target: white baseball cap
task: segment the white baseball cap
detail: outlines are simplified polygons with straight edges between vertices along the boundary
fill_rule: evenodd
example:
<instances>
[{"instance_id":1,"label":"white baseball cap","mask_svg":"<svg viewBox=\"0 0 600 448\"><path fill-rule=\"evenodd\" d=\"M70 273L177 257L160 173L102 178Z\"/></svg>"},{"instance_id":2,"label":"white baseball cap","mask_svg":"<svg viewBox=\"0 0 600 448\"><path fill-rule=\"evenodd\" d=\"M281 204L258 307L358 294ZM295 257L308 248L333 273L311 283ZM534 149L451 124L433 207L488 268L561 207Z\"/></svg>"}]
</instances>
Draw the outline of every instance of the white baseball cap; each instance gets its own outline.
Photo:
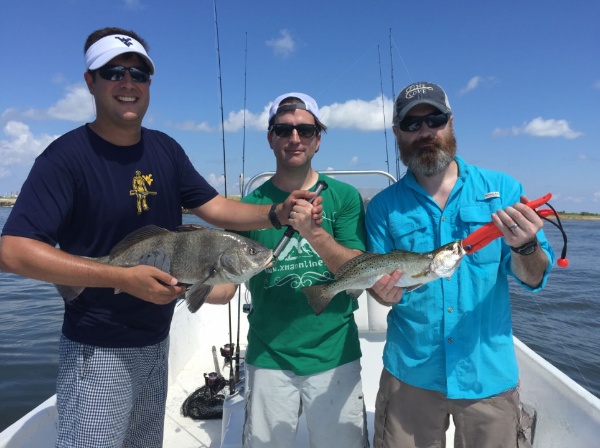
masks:
<instances>
[{"instance_id":1,"label":"white baseball cap","mask_svg":"<svg viewBox=\"0 0 600 448\"><path fill-rule=\"evenodd\" d=\"M269 123L273 117L280 112L291 111L298 109L306 110L313 114L317 120L320 120L319 109L315 100L311 97L305 94L296 92L291 92L278 96L273 102L269 111ZM284 100L291 97L301 99L304 104L297 103L293 104L285 104L280 106L280 103Z\"/></svg>"}]
</instances>

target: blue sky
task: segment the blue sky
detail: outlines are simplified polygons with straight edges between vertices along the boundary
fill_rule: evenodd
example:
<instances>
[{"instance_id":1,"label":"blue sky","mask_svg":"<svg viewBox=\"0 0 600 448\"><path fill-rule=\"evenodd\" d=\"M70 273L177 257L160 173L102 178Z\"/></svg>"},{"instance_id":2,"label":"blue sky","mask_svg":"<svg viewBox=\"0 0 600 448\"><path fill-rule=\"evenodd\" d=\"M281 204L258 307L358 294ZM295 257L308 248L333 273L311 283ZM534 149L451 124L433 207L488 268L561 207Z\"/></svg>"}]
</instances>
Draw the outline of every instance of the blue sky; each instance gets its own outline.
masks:
<instances>
[{"instance_id":1,"label":"blue sky","mask_svg":"<svg viewBox=\"0 0 600 448\"><path fill-rule=\"evenodd\" d=\"M401 0L317 1L217 0L226 162L224 170L216 31L213 0L107 0L103 2L84 0L25 0L1 2L0 20L0 195L19 190L35 158L54 138L94 118L93 101L83 83L83 43L91 31L110 25L135 30L150 43L150 54L157 67L151 88L151 104L143 125L168 133L183 145L199 172L223 193L223 174L227 175L227 194L239 194L239 177L243 170L246 177L274 169L274 159L266 141L267 107L277 95L297 90L313 96L321 106L323 122L329 126L313 164L317 170L382 169L397 174L391 120L393 95L413 81L437 82L447 91L455 117L458 152L467 162L506 172L521 180L531 200L552 191L556 210L600 213L599 142L600 70L600 3L587 1L451 1L409 2Z\"/></svg>"}]
</instances>

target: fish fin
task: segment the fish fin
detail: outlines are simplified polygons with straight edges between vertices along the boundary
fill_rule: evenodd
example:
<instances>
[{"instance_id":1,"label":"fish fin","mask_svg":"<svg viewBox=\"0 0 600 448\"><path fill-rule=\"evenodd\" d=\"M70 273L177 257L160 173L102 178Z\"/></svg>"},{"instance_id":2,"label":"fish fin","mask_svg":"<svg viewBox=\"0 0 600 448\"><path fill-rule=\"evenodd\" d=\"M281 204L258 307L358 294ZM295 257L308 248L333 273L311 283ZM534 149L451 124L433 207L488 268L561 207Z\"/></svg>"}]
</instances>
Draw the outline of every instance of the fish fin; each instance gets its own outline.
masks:
<instances>
[{"instance_id":1,"label":"fish fin","mask_svg":"<svg viewBox=\"0 0 600 448\"><path fill-rule=\"evenodd\" d=\"M310 307L312 308L316 315L320 315L330 302L334 296L327 296L327 290L326 285L313 285L313 286L302 287L302 292L307 296L307 300Z\"/></svg>"},{"instance_id":2,"label":"fish fin","mask_svg":"<svg viewBox=\"0 0 600 448\"><path fill-rule=\"evenodd\" d=\"M83 291L86 287L79 287L55 284L56 289L65 302L68 303L78 297Z\"/></svg>"},{"instance_id":3,"label":"fish fin","mask_svg":"<svg viewBox=\"0 0 600 448\"><path fill-rule=\"evenodd\" d=\"M357 289L355 290L346 290L346 294L350 296L353 300L357 300L363 292L365 290L361 289Z\"/></svg>"},{"instance_id":4,"label":"fish fin","mask_svg":"<svg viewBox=\"0 0 600 448\"><path fill-rule=\"evenodd\" d=\"M110 256L113 257L126 250L135 244L145 240L156 236L170 233L170 231L166 229L153 225L147 225L129 234L116 245L110 252Z\"/></svg>"},{"instance_id":5,"label":"fish fin","mask_svg":"<svg viewBox=\"0 0 600 448\"><path fill-rule=\"evenodd\" d=\"M425 284L419 283L421 284L418 284L403 288L405 293L411 292L419 288Z\"/></svg>"},{"instance_id":6,"label":"fish fin","mask_svg":"<svg viewBox=\"0 0 600 448\"><path fill-rule=\"evenodd\" d=\"M204 303L213 286L204 284L200 282L196 282L191 288L186 291L185 296L185 300L187 301L189 312L195 313Z\"/></svg>"},{"instance_id":7,"label":"fish fin","mask_svg":"<svg viewBox=\"0 0 600 448\"><path fill-rule=\"evenodd\" d=\"M177 231L185 232L186 231L191 231L207 229L208 227L203 226L195 224L185 224L187 225L182 225L177 227Z\"/></svg>"},{"instance_id":8,"label":"fish fin","mask_svg":"<svg viewBox=\"0 0 600 448\"><path fill-rule=\"evenodd\" d=\"M155 267L166 273L170 274L170 259L168 255L161 249L157 249L141 256L139 262L140 265L146 265Z\"/></svg>"},{"instance_id":9,"label":"fish fin","mask_svg":"<svg viewBox=\"0 0 600 448\"><path fill-rule=\"evenodd\" d=\"M365 252L351 259L345 263L340 267L336 273L336 278L338 279L342 277L348 271L358 265L372 258L381 256L381 254L370 252Z\"/></svg>"}]
</instances>

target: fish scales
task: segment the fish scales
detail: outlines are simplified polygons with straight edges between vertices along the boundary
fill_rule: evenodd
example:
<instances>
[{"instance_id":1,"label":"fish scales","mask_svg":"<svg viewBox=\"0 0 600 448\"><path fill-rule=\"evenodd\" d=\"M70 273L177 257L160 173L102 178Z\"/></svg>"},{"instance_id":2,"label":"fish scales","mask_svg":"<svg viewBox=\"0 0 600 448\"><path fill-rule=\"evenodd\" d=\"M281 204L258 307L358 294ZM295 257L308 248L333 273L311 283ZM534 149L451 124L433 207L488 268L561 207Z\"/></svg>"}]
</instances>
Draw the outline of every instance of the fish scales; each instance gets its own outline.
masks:
<instances>
[{"instance_id":1,"label":"fish scales","mask_svg":"<svg viewBox=\"0 0 600 448\"><path fill-rule=\"evenodd\" d=\"M229 283L241 284L271 264L273 251L259 243L239 235L222 230L198 226L182 226L176 233L154 226L146 226L127 236L113 248L108 256L92 259L98 262L115 266L128 267L144 264L155 266L177 278L181 284L190 286L185 294L189 310L194 312L201 306L214 285ZM86 288L55 285L63 298L68 302L76 298Z\"/></svg>"},{"instance_id":2,"label":"fish scales","mask_svg":"<svg viewBox=\"0 0 600 448\"><path fill-rule=\"evenodd\" d=\"M406 292L416 289L424 284L443 277L449 278L458 266L465 253L461 241L453 241L429 253L421 253L399 250L394 251L387 254L365 253L350 260L337 271L335 281L325 284L309 286L302 288L308 299L308 303L317 315L322 312L334 296L340 292L345 291L355 300L364 290L371 287L383 276L391 273L398 268L404 272L395 286L406 288Z\"/></svg>"}]
</instances>

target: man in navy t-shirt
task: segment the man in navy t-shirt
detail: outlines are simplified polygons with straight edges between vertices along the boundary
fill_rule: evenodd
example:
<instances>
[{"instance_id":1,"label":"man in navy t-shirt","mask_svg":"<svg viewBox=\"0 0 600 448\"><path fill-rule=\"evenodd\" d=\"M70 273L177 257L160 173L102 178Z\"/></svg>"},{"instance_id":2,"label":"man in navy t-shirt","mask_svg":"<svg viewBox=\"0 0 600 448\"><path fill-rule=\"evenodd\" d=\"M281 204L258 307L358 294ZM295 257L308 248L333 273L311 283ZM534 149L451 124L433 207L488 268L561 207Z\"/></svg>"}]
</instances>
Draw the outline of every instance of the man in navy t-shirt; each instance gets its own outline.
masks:
<instances>
[{"instance_id":1,"label":"man in navy t-shirt","mask_svg":"<svg viewBox=\"0 0 600 448\"><path fill-rule=\"evenodd\" d=\"M162 447L163 426L167 383L168 335L176 298L184 292L177 279L153 266L116 267L98 263L83 257L104 256L129 233L150 224L173 230L182 224L181 209L185 207L205 221L219 227L237 230L249 230L287 223L294 202L310 199L314 193L297 191L276 207L252 205L226 199L217 193L196 170L179 144L164 133L142 127L142 121L148 107L154 64L148 55L146 42L134 32L116 28L104 28L91 33L85 44L86 84L95 101L96 120L57 138L36 160L3 231L0 247L0 269L52 283L86 287L82 294L66 307L61 338L57 395L59 418L58 446ZM234 294L236 285L221 285L212 289L206 301L225 304ZM320 220L320 203L318 199L313 210L315 219ZM124 292L115 296L114 288Z\"/></svg>"}]
</instances>

